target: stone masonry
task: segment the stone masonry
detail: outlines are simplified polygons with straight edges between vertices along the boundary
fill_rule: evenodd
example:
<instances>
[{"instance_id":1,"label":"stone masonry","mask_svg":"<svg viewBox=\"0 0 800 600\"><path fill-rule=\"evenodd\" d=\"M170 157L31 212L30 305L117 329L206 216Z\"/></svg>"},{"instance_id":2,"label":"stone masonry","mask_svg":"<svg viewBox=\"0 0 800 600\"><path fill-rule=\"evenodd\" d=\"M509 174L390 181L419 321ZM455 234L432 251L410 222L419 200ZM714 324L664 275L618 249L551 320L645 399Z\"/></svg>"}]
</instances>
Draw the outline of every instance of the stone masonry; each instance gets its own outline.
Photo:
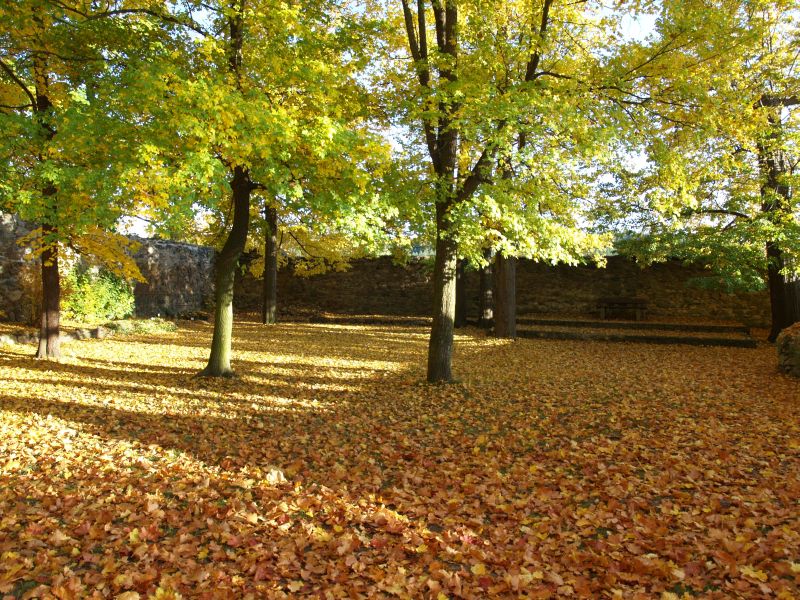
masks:
<instances>
[{"instance_id":1,"label":"stone masonry","mask_svg":"<svg viewBox=\"0 0 800 600\"><path fill-rule=\"evenodd\" d=\"M622 257L611 257L606 268L590 266L554 266L521 260L517 270L517 302L519 314L555 314L589 316L595 312L597 298L605 296L641 296L648 300L650 318L679 318L737 322L752 326L766 326L769 322L769 301L766 292L729 294L723 291L698 287L694 282L710 275L709 271L697 266L686 266L674 261L654 265L644 269ZM425 316L430 315L432 291L429 263L411 260L407 265L395 265L389 257L355 260L349 270L304 278L295 277L289 268L279 271L278 313L293 309L354 314ZM212 302L214 249L162 240L135 238L141 244L134 257L147 282L134 287L137 316L176 316L210 308ZM23 322L29 318L30 302L24 302L25 292L20 280L25 252L15 241L31 229L11 216L0 213L0 318ZM248 276L238 281L235 303L238 310L256 310L260 305L261 281ZM467 273L467 296L470 300L469 314L472 319L477 313L477 272Z\"/></svg>"},{"instance_id":2,"label":"stone masonry","mask_svg":"<svg viewBox=\"0 0 800 600\"><path fill-rule=\"evenodd\" d=\"M0 317L13 321L23 322L31 319L31 306L29 302L25 302L25 293L22 281L22 273L26 262L24 257L25 249L18 244L17 240L30 232L30 228L25 224L11 215L0 213Z\"/></svg>"},{"instance_id":3,"label":"stone masonry","mask_svg":"<svg viewBox=\"0 0 800 600\"><path fill-rule=\"evenodd\" d=\"M672 261L643 268L625 257L609 257L607 267L551 265L521 260L517 269L517 298L518 314L553 314L597 317L596 302L600 296L640 296L648 299L649 319L678 318L719 321L731 321L757 327L767 326L770 318L767 292L730 294L720 290L700 288L696 283L711 274L700 266L688 266ZM413 261L405 265L395 265L389 257L355 260L349 270L302 278L293 275L290 268L280 269L278 277L278 313L293 309L352 314L376 314L406 316L429 316L432 308L432 288L429 265L422 261ZM261 281L248 276L239 281L235 303L238 309L257 310L260 302ZM476 319L477 314L478 277L476 272L467 272L468 318Z\"/></svg>"},{"instance_id":4,"label":"stone masonry","mask_svg":"<svg viewBox=\"0 0 800 600\"><path fill-rule=\"evenodd\" d=\"M134 259L147 283L137 283L134 289L136 315L144 317L157 316L178 316L209 308L213 300L213 265L215 252L213 248L153 239L133 238L141 245L134 255Z\"/></svg>"}]
</instances>

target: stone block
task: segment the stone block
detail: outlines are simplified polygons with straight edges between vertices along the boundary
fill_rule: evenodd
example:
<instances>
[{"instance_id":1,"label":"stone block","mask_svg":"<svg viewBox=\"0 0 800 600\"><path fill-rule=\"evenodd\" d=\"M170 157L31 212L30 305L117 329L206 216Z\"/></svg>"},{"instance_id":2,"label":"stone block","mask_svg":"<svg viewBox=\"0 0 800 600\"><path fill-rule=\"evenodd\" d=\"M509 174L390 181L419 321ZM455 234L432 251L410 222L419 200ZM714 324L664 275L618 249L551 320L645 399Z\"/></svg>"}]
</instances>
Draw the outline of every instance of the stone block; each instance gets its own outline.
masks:
<instances>
[{"instance_id":1,"label":"stone block","mask_svg":"<svg viewBox=\"0 0 800 600\"><path fill-rule=\"evenodd\" d=\"M102 340L108 337L112 334L112 330L106 327L102 326L98 326L97 328L93 329L91 333L93 338Z\"/></svg>"},{"instance_id":2,"label":"stone block","mask_svg":"<svg viewBox=\"0 0 800 600\"><path fill-rule=\"evenodd\" d=\"M92 337L92 333L89 329L85 329L81 328L82 329L77 329L74 333L75 339L82 340L89 339Z\"/></svg>"},{"instance_id":3,"label":"stone block","mask_svg":"<svg viewBox=\"0 0 800 600\"><path fill-rule=\"evenodd\" d=\"M787 373L796 377L800 377L800 322L795 324L783 330L779 335L776 341L779 365L782 370Z\"/></svg>"}]
</instances>

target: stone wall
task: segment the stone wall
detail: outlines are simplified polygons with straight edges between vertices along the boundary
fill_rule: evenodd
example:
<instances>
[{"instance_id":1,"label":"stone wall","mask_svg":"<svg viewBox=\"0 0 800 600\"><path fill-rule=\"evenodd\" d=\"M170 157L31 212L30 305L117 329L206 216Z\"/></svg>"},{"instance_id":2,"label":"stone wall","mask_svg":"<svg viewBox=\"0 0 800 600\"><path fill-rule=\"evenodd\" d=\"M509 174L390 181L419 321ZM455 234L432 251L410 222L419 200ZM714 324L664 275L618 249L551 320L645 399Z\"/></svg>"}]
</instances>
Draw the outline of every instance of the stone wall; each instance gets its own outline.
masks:
<instances>
[{"instance_id":1,"label":"stone wall","mask_svg":"<svg viewBox=\"0 0 800 600\"><path fill-rule=\"evenodd\" d=\"M710 272L699 266L686 266L677 261L660 263L644 268L623 257L610 257L605 268L590 266L545 265L521 260L518 268L517 299L519 313L556 313L589 315L594 310L597 298L604 296L638 296L648 300L649 313L651 317L702 319L739 322L751 326L768 326L770 319L769 297L765 292L731 294L721 290L707 288L699 284L710 277Z\"/></svg>"},{"instance_id":2,"label":"stone wall","mask_svg":"<svg viewBox=\"0 0 800 600\"><path fill-rule=\"evenodd\" d=\"M211 248L162 240L133 238L141 245L134 255L134 259L147 283L137 283L134 290L136 312L137 316L176 316L207 309L213 302L213 265L215 250Z\"/></svg>"},{"instance_id":3,"label":"stone wall","mask_svg":"<svg viewBox=\"0 0 800 600\"><path fill-rule=\"evenodd\" d=\"M280 269L278 273L278 315L285 314L293 309L335 312L349 314L377 314L407 316L427 315L430 311L432 287L429 280L429 269L420 261L414 261L405 266L395 265L388 256L372 259L361 259L353 261L349 269L341 272L330 272L310 277L294 277L291 267ZM235 307L241 310L259 310L261 305L262 281L249 275L237 280Z\"/></svg>"},{"instance_id":4,"label":"stone wall","mask_svg":"<svg viewBox=\"0 0 800 600\"><path fill-rule=\"evenodd\" d=\"M519 315L536 313L594 316L597 298L604 296L642 296L648 300L650 318L680 318L738 322L753 326L767 326L769 322L769 301L766 292L729 294L724 291L700 288L695 281L709 276L709 272L700 267L687 267L677 262L662 263L644 269L622 257L610 257L607 267L550 265L521 260L517 270L517 302ZM296 309L354 314L377 314L407 316L430 315L432 291L429 266L418 261L402 266L396 265L388 258L355 260L348 271L327 273L308 278L293 277L289 268L278 272L278 316ZM261 281L246 276L238 285L236 305L238 309L255 310L259 308ZM467 273L467 295L470 300L469 318L477 318L478 273Z\"/></svg>"},{"instance_id":5,"label":"stone wall","mask_svg":"<svg viewBox=\"0 0 800 600\"><path fill-rule=\"evenodd\" d=\"M603 296L636 295L648 299L651 318L684 318L742 322L751 326L767 326L769 322L769 301L766 292L730 294L693 285L692 281L709 275L701 267L687 267L675 262L661 263L645 269L621 257L611 257L606 268L587 266L551 266L522 260L518 266L517 299L519 314L545 313L588 316L593 314L597 298ZM328 273L308 278L295 277L289 268L279 271L279 316L289 314L294 310L408 316L430 315L432 291L430 265L422 261L413 261L404 266L394 264L389 257L355 260L348 271ZM212 302L214 249L160 240L136 239L141 245L134 257L148 283L135 285L136 311L139 316L173 316L210 308ZM30 229L12 217L0 213L0 316L22 322L30 318L31 303L25 301L25 293L20 280L24 251L15 241ZM236 309L255 310L260 306L261 281L245 276L238 281ZM474 272L466 274L470 318L476 318L478 276Z\"/></svg>"},{"instance_id":6,"label":"stone wall","mask_svg":"<svg viewBox=\"0 0 800 600\"><path fill-rule=\"evenodd\" d=\"M138 316L174 316L206 309L211 305L213 296L213 280L212 275L215 250L210 248L161 240L134 238L141 245L133 257L147 282L135 285L136 312ZM34 303L23 283L23 272L28 269L36 279L37 263L24 260L25 249L16 242L31 231L30 226L11 215L0 213L0 318L20 322L30 321Z\"/></svg>"},{"instance_id":7,"label":"stone wall","mask_svg":"<svg viewBox=\"0 0 800 600\"><path fill-rule=\"evenodd\" d=\"M25 268L24 249L17 243L18 239L30 232L30 228L25 224L11 215L0 213L0 317L13 321L24 322L31 320L31 302L27 301L22 281L22 275Z\"/></svg>"}]
</instances>

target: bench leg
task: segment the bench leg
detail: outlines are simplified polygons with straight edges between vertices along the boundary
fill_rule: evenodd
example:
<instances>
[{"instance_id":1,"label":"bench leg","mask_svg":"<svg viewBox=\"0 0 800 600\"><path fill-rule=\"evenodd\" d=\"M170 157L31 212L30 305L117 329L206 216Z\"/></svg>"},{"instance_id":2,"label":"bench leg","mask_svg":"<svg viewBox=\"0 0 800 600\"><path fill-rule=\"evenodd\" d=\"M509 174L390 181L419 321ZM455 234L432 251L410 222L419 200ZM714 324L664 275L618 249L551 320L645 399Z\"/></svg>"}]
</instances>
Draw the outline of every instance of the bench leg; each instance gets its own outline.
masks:
<instances>
[{"instance_id":1,"label":"bench leg","mask_svg":"<svg viewBox=\"0 0 800 600\"><path fill-rule=\"evenodd\" d=\"M603 306L601 306L600 309L600 320L605 320L606 316L606 308Z\"/></svg>"}]
</instances>

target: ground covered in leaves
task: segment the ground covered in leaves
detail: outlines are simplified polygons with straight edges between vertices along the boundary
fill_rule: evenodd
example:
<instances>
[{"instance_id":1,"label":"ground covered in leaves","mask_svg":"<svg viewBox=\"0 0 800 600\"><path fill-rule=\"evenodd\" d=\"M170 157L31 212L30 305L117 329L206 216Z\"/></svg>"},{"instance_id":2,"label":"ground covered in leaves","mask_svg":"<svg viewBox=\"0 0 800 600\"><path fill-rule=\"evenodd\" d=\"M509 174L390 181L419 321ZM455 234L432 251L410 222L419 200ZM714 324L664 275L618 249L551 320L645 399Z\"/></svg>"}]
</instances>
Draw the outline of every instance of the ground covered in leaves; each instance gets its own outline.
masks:
<instances>
[{"instance_id":1,"label":"ground covered in leaves","mask_svg":"<svg viewBox=\"0 0 800 600\"><path fill-rule=\"evenodd\" d=\"M191 323L170 334L74 342L60 365L32 361L28 347L0 347L0 597L95 598L521 598L800 598L800 383L778 373L774 348L742 349L538 340L496 341L473 329L458 338L454 368L459 384L435 387L422 383L427 336L425 328L289 323L270 328L238 322L235 343L237 380L195 379L206 358L211 326Z\"/></svg>"}]
</instances>

